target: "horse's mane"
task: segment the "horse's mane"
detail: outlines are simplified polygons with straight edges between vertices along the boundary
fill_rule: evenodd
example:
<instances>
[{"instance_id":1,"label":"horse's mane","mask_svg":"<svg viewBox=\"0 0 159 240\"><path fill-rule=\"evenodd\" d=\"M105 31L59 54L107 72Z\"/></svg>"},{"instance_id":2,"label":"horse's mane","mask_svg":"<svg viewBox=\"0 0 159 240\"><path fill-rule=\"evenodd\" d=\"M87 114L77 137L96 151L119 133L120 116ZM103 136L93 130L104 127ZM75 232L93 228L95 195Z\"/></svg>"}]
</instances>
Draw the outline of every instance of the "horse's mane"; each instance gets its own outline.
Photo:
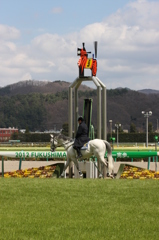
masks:
<instances>
[{"instance_id":1,"label":"horse's mane","mask_svg":"<svg viewBox=\"0 0 159 240\"><path fill-rule=\"evenodd\" d=\"M74 144L75 143L70 141L66 146L65 144L65 150L67 151L68 148Z\"/></svg>"},{"instance_id":2,"label":"horse's mane","mask_svg":"<svg viewBox=\"0 0 159 240\"><path fill-rule=\"evenodd\" d=\"M57 136L57 137L64 140L65 142L66 140L70 141L73 139L61 133Z\"/></svg>"},{"instance_id":3,"label":"horse's mane","mask_svg":"<svg viewBox=\"0 0 159 240\"><path fill-rule=\"evenodd\" d=\"M69 137L64 135L65 134L60 133L57 137L59 139L63 139L61 140L68 143L64 146L66 150L72 145L74 144L72 143L74 143L72 138Z\"/></svg>"}]
</instances>

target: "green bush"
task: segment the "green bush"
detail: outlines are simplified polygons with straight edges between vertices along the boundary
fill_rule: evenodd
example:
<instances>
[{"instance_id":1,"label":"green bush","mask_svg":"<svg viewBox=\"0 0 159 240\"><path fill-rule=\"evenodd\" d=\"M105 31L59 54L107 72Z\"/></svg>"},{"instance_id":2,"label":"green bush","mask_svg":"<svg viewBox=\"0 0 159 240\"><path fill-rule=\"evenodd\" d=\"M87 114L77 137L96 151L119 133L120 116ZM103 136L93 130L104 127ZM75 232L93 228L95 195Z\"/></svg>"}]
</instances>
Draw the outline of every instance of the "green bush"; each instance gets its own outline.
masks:
<instances>
[{"instance_id":1,"label":"green bush","mask_svg":"<svg viewBox=\"0 0 159 240\"><path fill-rule=\"evenodd\" d=\"M119 133L119 142L139 142L137 143L142 142L146 142L146 133ZM159 136L159 134L153 133L149 133L148 136L148 142L155 142L154 138L156 135ZM112 137L115 137L117 142L117 134L112 134ZM108 134L107 137L108 141L110 141L110 134Z\"/></svg>"}]
</instances>

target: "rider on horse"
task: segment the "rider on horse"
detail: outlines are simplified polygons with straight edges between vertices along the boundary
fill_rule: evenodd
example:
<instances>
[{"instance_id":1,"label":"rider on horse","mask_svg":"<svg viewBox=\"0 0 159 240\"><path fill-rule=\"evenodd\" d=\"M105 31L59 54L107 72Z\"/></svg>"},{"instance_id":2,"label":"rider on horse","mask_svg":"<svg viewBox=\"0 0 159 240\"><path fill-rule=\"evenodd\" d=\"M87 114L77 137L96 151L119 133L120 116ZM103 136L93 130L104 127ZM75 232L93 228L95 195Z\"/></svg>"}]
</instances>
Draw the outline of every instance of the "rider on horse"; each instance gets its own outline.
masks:
<instances>
[{"instance_id":1,"label":"rider on horse","mask_svg":"<svg viewBox=\"0 0 159 240\"><path fill-rule=\"evenodd\" d=\"M77 158L81 158L82 157L81 150L80 152L81 146L82 148L84 144L90 140L88 137L88 128L82 116L81 115L78 119L78 123L79 123L78 129L76 134L73 148L76 150L78 155Z\"/></svg>"}]
</instances>

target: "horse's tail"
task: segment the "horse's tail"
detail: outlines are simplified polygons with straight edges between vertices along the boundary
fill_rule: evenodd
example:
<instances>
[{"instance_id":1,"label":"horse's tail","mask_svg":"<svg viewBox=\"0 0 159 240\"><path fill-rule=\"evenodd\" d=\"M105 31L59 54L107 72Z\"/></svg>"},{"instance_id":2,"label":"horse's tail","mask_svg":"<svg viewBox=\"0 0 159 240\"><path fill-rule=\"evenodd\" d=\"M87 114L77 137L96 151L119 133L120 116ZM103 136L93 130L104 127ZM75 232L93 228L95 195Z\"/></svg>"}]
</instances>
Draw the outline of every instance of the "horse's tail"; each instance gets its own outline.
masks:
<instances>
[{"instance_id":1,"label":"horse's tail","mask_svg":"<svg viewBox=\"0 0 159 240\"><path fill-rule=\"evenodd\" d=\"M112 155L111 145L109 144L110 143L105 140L103 140L106 146L107 151L108 165L109 171L114 171L114 161Z\"/></svg>"}]
</instances>

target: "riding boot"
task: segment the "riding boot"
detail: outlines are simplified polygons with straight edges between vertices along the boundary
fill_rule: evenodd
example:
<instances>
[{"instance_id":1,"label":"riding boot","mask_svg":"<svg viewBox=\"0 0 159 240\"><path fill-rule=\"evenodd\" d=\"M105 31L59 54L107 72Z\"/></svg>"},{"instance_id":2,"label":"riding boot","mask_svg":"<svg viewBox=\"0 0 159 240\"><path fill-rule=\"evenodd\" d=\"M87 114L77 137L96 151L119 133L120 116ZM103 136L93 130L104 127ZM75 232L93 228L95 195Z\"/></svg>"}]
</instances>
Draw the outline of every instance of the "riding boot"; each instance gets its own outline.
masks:
<instances>
[{"instance_id":1,"label":"riding boot","mask_svg":"<svg viewBox=\"0 0 159 240\"><path fill-rule=\"evenodd\" d=\"M80 149L81 148L76 148L77 154L77 158L81 158L82 156Z\"/></svg>"}]
</instances>

